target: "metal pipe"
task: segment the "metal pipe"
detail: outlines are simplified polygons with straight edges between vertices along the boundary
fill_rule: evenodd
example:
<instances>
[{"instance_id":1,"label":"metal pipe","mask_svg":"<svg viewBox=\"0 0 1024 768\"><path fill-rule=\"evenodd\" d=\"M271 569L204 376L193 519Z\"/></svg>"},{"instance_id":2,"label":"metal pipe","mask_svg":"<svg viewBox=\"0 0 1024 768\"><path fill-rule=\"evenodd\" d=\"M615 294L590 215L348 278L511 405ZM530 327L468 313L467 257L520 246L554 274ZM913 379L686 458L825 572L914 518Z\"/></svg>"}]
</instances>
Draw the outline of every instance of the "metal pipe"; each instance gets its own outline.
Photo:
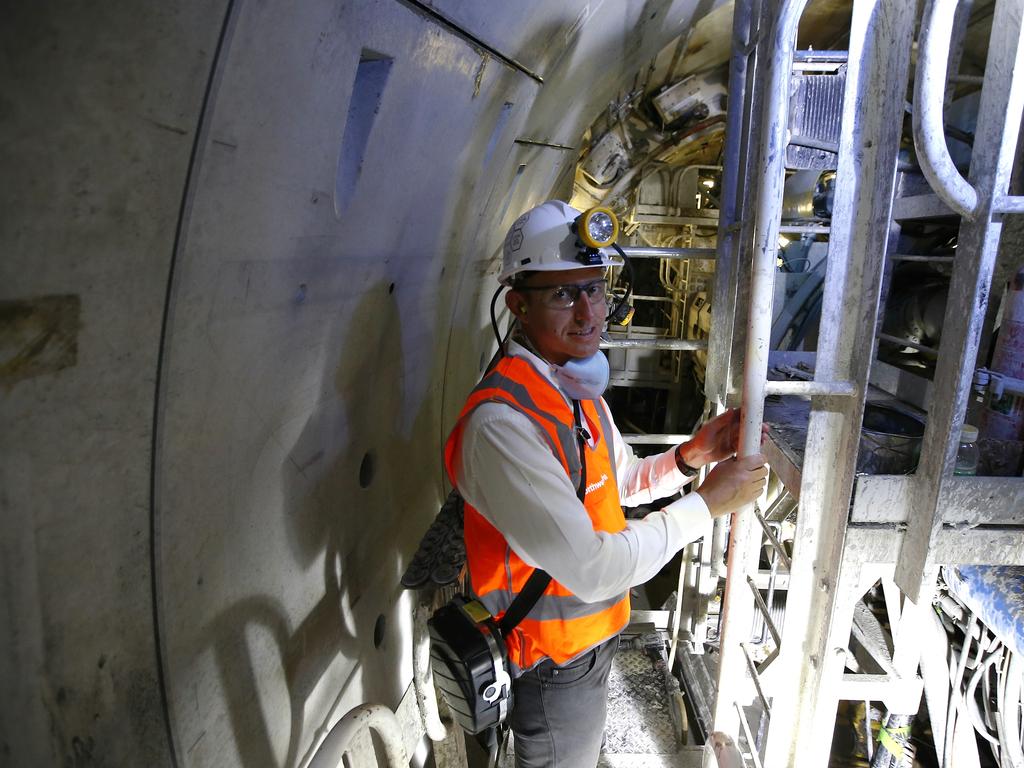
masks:
<instances>
[{"instance_id":1,"label":"metal pipe","mask_svg":"<svg viewBox=\"0 0 1024 768\"><path fill-rule=\"evenodd\" d=\"M826 62L840 64L846 63L848 59L848 51L842 50L800 50L795 52L793 58L794 62L806 63L811 62Z\"/></svg>"},{"instance_id":2,"label":"metal pipe","mask_svg":"<svg viewBox=\"0 0 1024 768\"><path fill-rule=\"evenodd\" d=\"M677 653L679 633L682 625L683 598L687 588L692 586L695 593L699 585L700 549L702 541L695 542L688 545L682 549L682 562L679 570L674 608L671 620L668 662L668 669L672 671ZM696 568L698 574L695 578L690 576ZM694 556L695 543L696 544L697 556L695 561Z\"/></svg>"},{"instance_id":3,"label":"metal pipe","mask_svg":"<svg viewBox=\"0 0 1024 768\"><path fill-rule=\"evenodd\" d=\"M1004 215L1009 214L1024 214L1024 196L1000 195L995 200L993 204L993 212Z\"/></svg>"},{"instance_id":4,"label":"metal pipe","mask_svg":"<svg viewBox=\"0 0 1024 768\"><path fill-rule=\"evenodd\" d=\"M952 263L955 256L945 255L936 256L901 254L894 254L888 257L892 261L934 263Z\"/></svg>"},{"instance_id":5,"label":"metal pipe","mask_svg":"<svg viewBox=\"0 0 1024 768\"><path fill-rule=\"evenodd\" d=\"M925 356L934 358L938 356L938 350L934 348L903 338L884 333L875 334L878 339L892 343L909 347L921 352Z\"/></svg>"},{"instance_id":6,"label":"metal pipe","mask_svg":"<svg viewBox=\"0 0 1024 768\"><path fill-rule=\"evenodd\" d=\"M760 158L763 165L762 185L758 195L742 396L743 412L740 434L739 456L749 456L759 453L767 376L773 296L781 209L785 176L784 159L787 140L788 94L797 27L807 0L784 0L774 25L770 67L764 91L772 96L765 99ZM760 550L760 536L756 535L752 503L733 515L720 645L719 675L714 728L735 731L736 724L729 701L745 687L745 670L739 645L750 631L753 615L752 597L744 593L743 582Z\"/></svg>"},{"instance_id":7,"label":"metal pipe","mask_svg":"<svg viewBox=\"0 0 1024 768\"><path fill-rule=\"evenodd\" d=\"M744 715L739 702L734 702L734 708L742 729L744 737L747 742L755 768L763 768L758 747L751 733L748 721Z\"/></svg>"},{"instance_id":8,"label":"metal pipe","mask_svg":"<svg viewBox=\"0 0 1024 768\"><path fill-rule=\"evenodd\" d=\"M634 294L629 295L632 301L646 301L670 303L676 301L676 299L672 297L656 295Z\"/></svg>"},{"instance_id":9,"label":"metal pipe","mask_svg":"<svg viewBox=\"0 0 1024 768\"><path fill-rule=\"evenodd\" d=\"M710 559L711 567L710 571L713 590L717 589L717 584L723 577L725 570L724 557L728 539L728 532L727 521L722 517L714 518L712 532L712 542Z\"/></svg>"},{"instance_id":10,"label":"metal pipe","mask_svg":"<svg viewBox=\"0 0 1024 768\"><path fill-rule=\"evenodd\" d=\"M561 150L566 151L575 151L577 148L567 145L523 137L514 139L514 143L523 145L536 146Z\"/></svg>"},{"instance_id":11,"label":"metal pipe","mask_svg":"<svg viewBox=\"0 0 1024 768\"><path fill-rule=\"evenodd\" d=\"M765 395L835 396L853 396L857 394L857 389L853 382L844 381L834 382L802 381L773 381L765 382Z\"/></svg>"},{"instance_id":12,"label":"metal pipe","mask_svg":"<svg viewBox=\"0 0 1024 768\"><path fill-rule=\"evenodd\" d=\"M409 760L405 752L403 731L394 713L385 706L377 704L363 704L352 709L334 725L318 749L308 768L338 768L356 736L365 729L376 731L385 750L388 768L407 767Z\"/></svg>"},{"instance_id":13,"label":"metal pipe","mask_svg":"<svg viewBox=\"0 0 1024 768\"><path fill-rule=\"evenodd\" d=\"M685 434L659 434L630 433L620 435L626 443L630 444L653 445L659 445L678 444L690 440L693 435Z\"/></svg>"},{"instance_id":14,"label":"metal pipe","mask_svg":"<svg viewBox=\"0 0 1024 768\"><path fill-rule=\"evenodd\" d=\"M748 575L746 579L756 605L763 615L765 623L775 642L777 649L781 644L781 636L771 617L770 611L763 597L761 596L757 586L753 579Z\"/></svg>"},{"instance_id":15,"label":"metal pipe","mask_svg":"<svg viewBox=\"0 0 1024 768\"><path fill-rule=\"evenodd\" d=\"M791 562L781 543L771 529L763 516L755 509L754 512L755 517L761 526L769 542L781 560L787 571L791 571Z\"/></svg>"},{"instance_id":16,"label":"metal pipe","mask_svg":"<svg viewBox=\"0 0 1024 768\"><path fill-rule=\"evenodd\" d=\"M780 561L779 552L773 552L769 574L766 604L770 607L774 606L774 599L778 574L778 568ZM767 626L762 621L762 627L760 637L760 643L767 643ZM784 607L782 610L782 617L784 617ZM759 519L762 523L764 521Z\"/></svg>"},{"instance_id":17,"label":"metal pipe","mask_svg":"<svg viewBox=\"0 0 1024 768\"><path fill-rule=\"evenodd\" d=\"M440 718L432 676L430 660L430 642L427 621L431 613L429 606L419 605L414 615L413 658L414 686L420 713L426 734L434 742L443 741L447 736L447 730Z\"/></svg>"},{"instance_id":18,"label":"metal pipe","mask_svg":"<svg viewBox=\"0 0 1024 768\"><path fill-rule=\"evenodd\" d=\"M921 170L936 193L951 209L972 220L978 212L979 194L962 175L953 163L946 141L943 120L943 111L946 81L948 52L958 0L927 0L922 18L914 87L913 132L916 151Z\"/></svg>"},{"instance_id":19,"label":"metal pipe","mask_svg":"<svg viewBox=\"0 0 1024 768\"><path fill-rule=\"evenodd\" d=\"M684 260L689 259L712 260L716 258L717 254L716 249L710 248L676 248L641 246L621 246L623 250L629 258L663 258Z\"/></svg>"},{"instance_id":20,"label":"metal pipe","mask_svg":"<svg viewBox=\"0 0 1024 768\"><path fill-rule=\"evenodd\" d=\"M705 387L705 396L718 407L724 407L729 393L738 283L738 255L743 247L737 235L737 211L741 190L746 194L748 181L741 176L740 163L745 163L746 153L741 144L744 120L752 94L747 86L748 62L751 53L748 44L752 37L753 17L751 0L736 0L733 10L732 45L729 65L728 104L723 152L719 222L716 243L717 262L714 281L713 300L717 313L710 334Z\"/></svg>"},{"instance_id":21,"label":"metal pipe","mask_svg":"<svg viewBox=\"0 0 1024 768\"><path fill-rule=\"evenodd\" d=\"M791 224L787 225L778 226L776 230L776 241L778 234L829 234L831 230L830 225L800 224Z\"/></svg>"},{"instance_id":22,"label":"metal pipe","mask_svg":"<svg viewBox=\"0 0 1024 768\"><path fill-rule=\"evenodd\" d=\"M754 683L757 694L761 702L765 712L770 716L771 709L770 704L760 684L760 677L755 664L749 652L748 644L744 642L740 644L744 654L748 670Z\"/></svg>"},{"instance_id":23,"label":"metal pipe","mask_svg":"<svg viewBox=\"0 0 1024 768\"><path fill-rule=\"evenodd\" d=\"M627 339L601 340L600 349L637 348L677 351L691 351L707 349L707 340L688 340L657 338L642 339L637 337Z\"/></svg>"}]
</instances>

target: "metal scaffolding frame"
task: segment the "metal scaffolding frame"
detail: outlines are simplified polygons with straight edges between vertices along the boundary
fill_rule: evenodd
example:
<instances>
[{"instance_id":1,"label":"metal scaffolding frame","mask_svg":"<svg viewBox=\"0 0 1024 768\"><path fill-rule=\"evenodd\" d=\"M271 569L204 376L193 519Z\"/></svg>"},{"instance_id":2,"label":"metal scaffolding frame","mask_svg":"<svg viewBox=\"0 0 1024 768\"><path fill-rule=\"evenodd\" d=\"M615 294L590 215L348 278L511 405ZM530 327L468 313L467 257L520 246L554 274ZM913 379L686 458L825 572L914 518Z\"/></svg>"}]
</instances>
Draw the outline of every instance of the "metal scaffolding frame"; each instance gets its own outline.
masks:
<instances>
[{"instance_id":1,"label":"metal scaffolding frame","mask_svg":"<svg viewBox=\"0 0 1024 768\"><path fill-rule=\"evenodd\" d=\"M854 0L835 194L814 381L767 385L768 337L784 174L789 85L797 24L807 0L736 0L714 301L715 319L708 342L707 396L719 409L735 402L738 373L743 372L744 423L741 454L757 453L764 396L769 392L811 395L811 411L803 469L786 473L799 506L784 628L775 627L751 575L758 573L758 554L771 529L750 508L732 517L713 728L745 746L751 765L809 767L827 765L837 704L841 700L883 700L892 712L916 712L921 693L917 645L910 633L929 609L939 564L952 563L1024 563L1024 529L1018 512L1024 493L1024 478L953 477L952 469L986 312L1003 216L1024 211L1024 200L1006 194L1024 101L1024 46L1020 45L1023 0L997 0L969 179L963 179L949 159L942 123L948 49L957 0L928 0L924 12L915 84L914 135L923 170L935 191L923 206L894 205L897 165L917 5L900 0ZM894 253L901 215L955 210L963 217L920 466L915 476L855 476L860 429L877 342L883 270ZM868 637L855 617L857 600L876 582L881 582L895 647L881 675L847 674L850 635ZM778 636L777 653L757 665L747 651L757 624ZM704 544L714 569L726 529L720 523ZM761 727L752 730L747 712L761 716ZM754 264L749 283L742 265Z\"/></svg>"}]
</instances>

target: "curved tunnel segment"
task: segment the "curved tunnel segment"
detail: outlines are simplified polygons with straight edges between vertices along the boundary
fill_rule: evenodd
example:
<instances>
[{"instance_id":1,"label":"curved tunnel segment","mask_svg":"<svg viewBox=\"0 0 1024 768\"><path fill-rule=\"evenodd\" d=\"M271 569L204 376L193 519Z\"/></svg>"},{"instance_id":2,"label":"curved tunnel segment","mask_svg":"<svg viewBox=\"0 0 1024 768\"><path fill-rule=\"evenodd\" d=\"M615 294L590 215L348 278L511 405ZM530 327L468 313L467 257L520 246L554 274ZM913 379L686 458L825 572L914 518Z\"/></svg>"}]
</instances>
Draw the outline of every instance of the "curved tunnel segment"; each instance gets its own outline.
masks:
<instances>
[{"instance_id":1,"label":"curved tunnel segment","mask_svg":"<svg viewBox=\"0 0 1024 768\"><path fill-rule=\"evenodd\" d=\"M0 102L0 157L11 183L3 185L0 283L5 310L2 429L4 623L2 753L15 764L247 766L303 765L330 723L364 700L398 706L411 680L411 602L398 581L420 535L444 498L440 446L462 400L493 351L486 315L502 234L518 213L547 196L570 197L579 136L658 52L722 2L472 4L381 2L292 4L235 0L213 4L107 4L98 8L15 5L2 29L5 93Z\"/></svg>"}]
</instances>

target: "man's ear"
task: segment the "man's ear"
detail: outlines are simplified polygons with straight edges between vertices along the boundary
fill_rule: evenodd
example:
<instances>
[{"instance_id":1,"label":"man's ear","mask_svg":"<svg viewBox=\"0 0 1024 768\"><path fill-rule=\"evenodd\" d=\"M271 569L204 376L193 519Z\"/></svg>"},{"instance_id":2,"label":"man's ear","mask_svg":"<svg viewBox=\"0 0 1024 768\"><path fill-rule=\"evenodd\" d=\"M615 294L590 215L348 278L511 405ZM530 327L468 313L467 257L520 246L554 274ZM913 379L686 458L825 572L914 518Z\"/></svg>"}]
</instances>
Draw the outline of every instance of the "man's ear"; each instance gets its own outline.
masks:
<instances>
[{"instance_id":1,"label":"man's ear","mask_svg":"<svg viewBox=\"0 0 1024 768\"><path fill-rule=\"evenodd\" d=\"M521 322L525 322L525 317L527 314L527 305L525 297L519 292L511 289L506 292L504 297L506 305L510 312Z\"/></svg>"}]
</instances>

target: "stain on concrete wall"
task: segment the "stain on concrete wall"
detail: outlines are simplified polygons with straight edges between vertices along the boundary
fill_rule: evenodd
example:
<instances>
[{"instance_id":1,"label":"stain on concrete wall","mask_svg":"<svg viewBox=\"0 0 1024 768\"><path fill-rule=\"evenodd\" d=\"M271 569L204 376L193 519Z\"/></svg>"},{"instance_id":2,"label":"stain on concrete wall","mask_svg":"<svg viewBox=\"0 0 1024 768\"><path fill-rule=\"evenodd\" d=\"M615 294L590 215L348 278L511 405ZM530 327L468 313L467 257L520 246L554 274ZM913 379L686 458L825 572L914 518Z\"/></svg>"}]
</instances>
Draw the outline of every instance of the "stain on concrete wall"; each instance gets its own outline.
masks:
<instances>
[{"instance_id":1,"label":"stain on concrete wall","mask_svg":"<svg viewBox=\"0 0 1024 768\"><path fill-rule=\"evenodd\" d=\"M19 381L45 374L50 374L75 365L77 361L77 341L80 328L80 299L78 295L50 295L29 299L0 301L0 383L8 387Z\"/></svg>"}]
</instances>

